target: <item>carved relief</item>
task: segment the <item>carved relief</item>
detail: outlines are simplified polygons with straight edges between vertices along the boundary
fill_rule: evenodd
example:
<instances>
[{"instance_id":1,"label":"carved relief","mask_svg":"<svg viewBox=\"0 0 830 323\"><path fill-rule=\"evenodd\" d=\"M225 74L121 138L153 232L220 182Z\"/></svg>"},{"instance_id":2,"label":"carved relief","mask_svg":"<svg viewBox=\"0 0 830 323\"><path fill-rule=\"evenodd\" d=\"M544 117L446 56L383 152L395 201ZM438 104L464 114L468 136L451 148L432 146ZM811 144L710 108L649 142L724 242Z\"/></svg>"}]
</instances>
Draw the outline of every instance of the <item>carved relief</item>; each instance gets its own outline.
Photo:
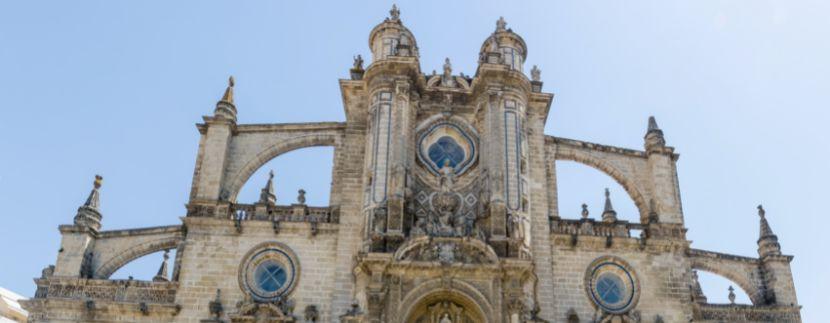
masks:
<instances>
[{"instance_id":1,"label":"carved relief","mask_svg":"<svg viewBox=\"0 0 830 323\"><path fill-rule=\"evenodd\" d=\"M412 213L412 228L409 236L418 236L425 235L437 237L474 237L482 240L486 239L486 233L481 227L482 220L487 216L485 200L488 199L483 183L485 181L480 178L464 188L458 188L456 182L456 176L451 167L445 165L441 170L439 181L440 188L436 191L419 179L415 181L413 191L417 192L410 204L409 209Z\"/></svg>"}]
</instances>

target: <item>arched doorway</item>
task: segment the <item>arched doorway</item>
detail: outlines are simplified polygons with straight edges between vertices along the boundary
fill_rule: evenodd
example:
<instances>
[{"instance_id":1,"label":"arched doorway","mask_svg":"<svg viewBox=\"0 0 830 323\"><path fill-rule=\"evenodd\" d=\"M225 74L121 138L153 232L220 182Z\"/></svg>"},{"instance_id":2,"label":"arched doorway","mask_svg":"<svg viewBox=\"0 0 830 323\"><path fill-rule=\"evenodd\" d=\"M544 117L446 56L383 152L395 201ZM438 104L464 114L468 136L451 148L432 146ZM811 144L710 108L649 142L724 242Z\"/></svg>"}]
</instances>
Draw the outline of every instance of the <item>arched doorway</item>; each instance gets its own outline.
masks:
<instances>
[{"instance_id":1,"label":"arched doorway","mask_svg":"<svg viewBox=\"0 0 830 323\"><path fill-rule=\"evenodd\" d=\"M413 306L404 322L411 323L471 323L488 322L490 321L483 313L481 308L473 301L467 297L456 291L450 291L449 290L432 293L424 297Z\"/></svg>"}]
</instances>

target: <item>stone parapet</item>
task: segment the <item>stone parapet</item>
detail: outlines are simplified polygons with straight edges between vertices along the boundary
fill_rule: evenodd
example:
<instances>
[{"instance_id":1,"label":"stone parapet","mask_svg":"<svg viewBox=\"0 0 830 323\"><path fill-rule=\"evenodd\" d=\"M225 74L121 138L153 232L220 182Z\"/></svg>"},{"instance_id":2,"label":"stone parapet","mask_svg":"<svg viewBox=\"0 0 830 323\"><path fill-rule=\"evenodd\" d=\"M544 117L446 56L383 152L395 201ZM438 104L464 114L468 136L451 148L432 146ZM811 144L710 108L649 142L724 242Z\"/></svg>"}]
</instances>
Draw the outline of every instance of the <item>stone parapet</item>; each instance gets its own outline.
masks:
<instances>
[{"instance_id":1,"label":"stone parapet","mask_svg":"<svg viewBox=\"0 0 830 323\"><path fill-rule=\"evenodd\" d=\"M78 299L88 301L108 301L117 302L173 304L178 286L178 282L159 282L128 280L107 280L74 278L54 277L34 280L38 287L34 299Z\"/></svg>"},{"instance_id":2,"label":"stone parapet","mask_svg":"<svg viewBox=\"0 0 830 323\"><path fill-rule=\"evenodd\" d=\"M726 304L700 304L697 309L695 321L710 322L801 322L800 314L800 308L792 306L761 306Z\"/></svg>"}]
</instances>

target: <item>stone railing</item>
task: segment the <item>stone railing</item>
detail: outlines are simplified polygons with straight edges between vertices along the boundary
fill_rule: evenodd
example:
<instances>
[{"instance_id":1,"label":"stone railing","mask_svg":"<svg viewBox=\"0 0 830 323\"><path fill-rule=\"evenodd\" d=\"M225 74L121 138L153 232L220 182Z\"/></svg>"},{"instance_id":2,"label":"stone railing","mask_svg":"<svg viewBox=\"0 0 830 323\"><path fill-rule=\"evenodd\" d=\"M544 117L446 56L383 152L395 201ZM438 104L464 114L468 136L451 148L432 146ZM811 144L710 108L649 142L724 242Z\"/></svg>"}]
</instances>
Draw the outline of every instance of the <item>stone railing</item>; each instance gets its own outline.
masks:
<instances>
[{"instance_id":1,"label":"stone railing","mask_svg":"<svg viewBox=\"0 0 830 323\"><path fill-rule=\"evenodd\" d=\"M75 299L97 301L105 301L139 303L174 304L178 283L174 282L158 282L127 280L107 280L55 277L37 279L36 283L38 287L34 299Z\"/></svg>"},{"instance_id":2,"label":"stone railing","mask_svg":"<svg viewBox=\"0 0 830 323\"><path fill-rule=\"evenodd\" d=\"M296 204L288 206L278 205L238 204L232 204L230 207L230 218L237 221L260 220L260 221L297 222L328 223L338 223L337 214L334 207L313 207L302 204Z\"/></svg>"},{"instance_id":3,"label":"stone railing","mask_svg":"<svg viewBox=\"0 0 830 323\"><path fill-rule=\"evenodd\" d=\"M800 322L799 307L791 306L759 306L731 304L699 304L697 316L697 320L724 322Z\"/></svg>"},{"instance_id":4,"label":"stone railing","mask_svg":"<svg viewBox=\"0 0 830 323\"><path fill-rule=\"evenodd\" d=\"M584 235L588 235L606 237L611 237L640 238L639 233L632 234L632 231L643 231L646 227L639 223L631 223L627 221L605 222L597 221L593 219L583 219L579 220L565 219L558 219L554 218L550 220L550 230L552 234Z\"/></svg>"}]
</instances>

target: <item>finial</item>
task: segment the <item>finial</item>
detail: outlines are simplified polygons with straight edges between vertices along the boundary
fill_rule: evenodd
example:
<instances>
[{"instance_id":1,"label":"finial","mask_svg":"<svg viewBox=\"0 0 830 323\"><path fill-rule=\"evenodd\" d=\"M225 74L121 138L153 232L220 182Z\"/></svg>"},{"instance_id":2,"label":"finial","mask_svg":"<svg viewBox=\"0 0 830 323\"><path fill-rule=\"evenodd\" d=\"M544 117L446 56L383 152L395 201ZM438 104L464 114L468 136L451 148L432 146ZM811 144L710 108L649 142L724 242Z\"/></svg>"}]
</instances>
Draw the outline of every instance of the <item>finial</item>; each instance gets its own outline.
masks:
<instances>
[{"instance_id":1,"label":"finial","mask_svg":"<svg viewBox=\"0 0 830 323\"><path fill-rule=\"evenodd\" d=\"M650 116L648 120L648 125L646 135L644 136L645 142L645 147L647 152L660 151L664 148L666 143L662 131L658 126L654 117L655 116Z\"/></svg>"},{"instance_id":2,"label":"finial","mask_svg":"<svg viewBox=\"0 0 830 323\"><path fill-rule=\"evenodd\" d=\"M397 21L399 20L400 12L396 5L394 3L393 5L390 11L389 10L390 15L390 19L393 21Z\"/></svg>"},{"instance_id":3,"label":"finial","mask_svg":"<svg viewBox=\"0 0 830 323\"><path fill-rule=\"evenodd\" d=\"M97 210L99 206L99 193L98 191L102 185L103 177L96 174L93 184L93 189L85 202L83 206L91 208Z\"/></svg>"},{"instance_id":4,"label":"finial","mask_svg":"<svg viewBox=\"0 0 830 323\"><path fill-rule=\"evenodd\" d=\"M728 289L729 292L728 297L730 304L735 304L736 295L735 295L733 286L730 285Z\"/></svg>"},{"instance_id":5,"label":"finial","mask_svg":"<svg viewBox=\"0 0 830 323\"><path fill-rule=\"evenodd\" d=\"M274 172L273 170L269 170L269 177L264 188L261 191L259 203L268 204L276 204L276 197L273 186Z\"/></svg>"},{"instance_id":6,"label":"finial","mask_svg":"<svg viewBox=\"0 0 830 323\"><path fill-rule=\"evenodd\" d=\"M209 302L209 311L212 316L217 319L220 317L224 310L222 305L220 296L221 294L221 290L217 288L216 293L215 300Z\"/></svg>"},{"instance_id":7,"label":"finial","mask_svg":"<svg viewBox=\"0 0 830 323\"><path fill-rule=\"evenodd\" d=\"M506 26L507 24L503 17L499 17L498 21L496 23L496 32L503 31L507 30L506 29Z\"/></svg>"},{"instance_id":8,"label":"finial","mask_svg":"<svg viewBox=\"0 0 830 323\"><path fill-rule=\"evenodd\" d=\"M221 100L219 101L224 102L225 102L233 104L234 103L233 94L233 89L235 85L235 81L233 76L230 76L228 80L228 85L224 94Z\"/></svg>"},{"instance_id":9,"label":"finial","mask_svg":"<svg viewBox=\"0 0 830 323\"><path fill-rule=\"evenodd\" d=\"M168 281L167 274L168 270L167 269L168 265L167 265L169 257L169 249L164 251L163 257L163 261L155 277L153 277L153 281L157 282L164 281Z\"/></svg>"},{"instance_id":10,"label":"finial","mask_svg":"<svg viewBox=\"0 0 830 323\"><path fill-rule=\"evenodd\" d=\"M648 123L648 131L660 130L656 122L656 120L654 116L649 116Z\"/></svg>"},{"instance_id":11,"label":"finial","mask_svg":"<svg viewBox=\"0 0 830 323\"><path fill-rule=\"evenodd\" d=\"M532 69L531 70L531 77L532 81L536 82L540 82L541 80L541 70L536 66L538 65L533 65Z\"/></svg>"},{"instance_id":12,"label":"finial","mask_svg":"<svg viewBox=\"0 0 830 323\"><path fill-rule=\"evenodd\" d=\"M608 188L605 188L605 200L604 209L602 215L602 220L606 222L616 222L617 219L615 210L613 208L610 198L610 192Z\"/></svg>"},{"instance_id":13,"label":"finial","mask_svg":"<svg viewBox=\"0 0 830 323\"><path fill-rule=\"evenodd\" d=\"M301 189L298 190L298 194L297 199L298 204L305 204L306 200L305 196L306 192L305 190L301 188Z\"/></svg>"},{"instance_id":14,"label":"finial","mask_svg":"<svg viewBox=\"0 0 830 323\"><path fill-rule=\"evenodd\" d=\"M584 203L580 206L582 207L582 211L581 214L583 219L587 219L589 215L588 206L588 205Z\"/></svg>"},{"instance_id":15,"label":"finial","mask_svg":"<svg viewBox=\"0 0 830 323\"><path fill-rule=\"evenodd\" d=\"M765 210L762 205L759 204L757 207L758 211L758 214L760 218L760 236L759 241L768 238L777 241L777 236L773 232L765 216Z\"/></svg>"}]
</instances>

